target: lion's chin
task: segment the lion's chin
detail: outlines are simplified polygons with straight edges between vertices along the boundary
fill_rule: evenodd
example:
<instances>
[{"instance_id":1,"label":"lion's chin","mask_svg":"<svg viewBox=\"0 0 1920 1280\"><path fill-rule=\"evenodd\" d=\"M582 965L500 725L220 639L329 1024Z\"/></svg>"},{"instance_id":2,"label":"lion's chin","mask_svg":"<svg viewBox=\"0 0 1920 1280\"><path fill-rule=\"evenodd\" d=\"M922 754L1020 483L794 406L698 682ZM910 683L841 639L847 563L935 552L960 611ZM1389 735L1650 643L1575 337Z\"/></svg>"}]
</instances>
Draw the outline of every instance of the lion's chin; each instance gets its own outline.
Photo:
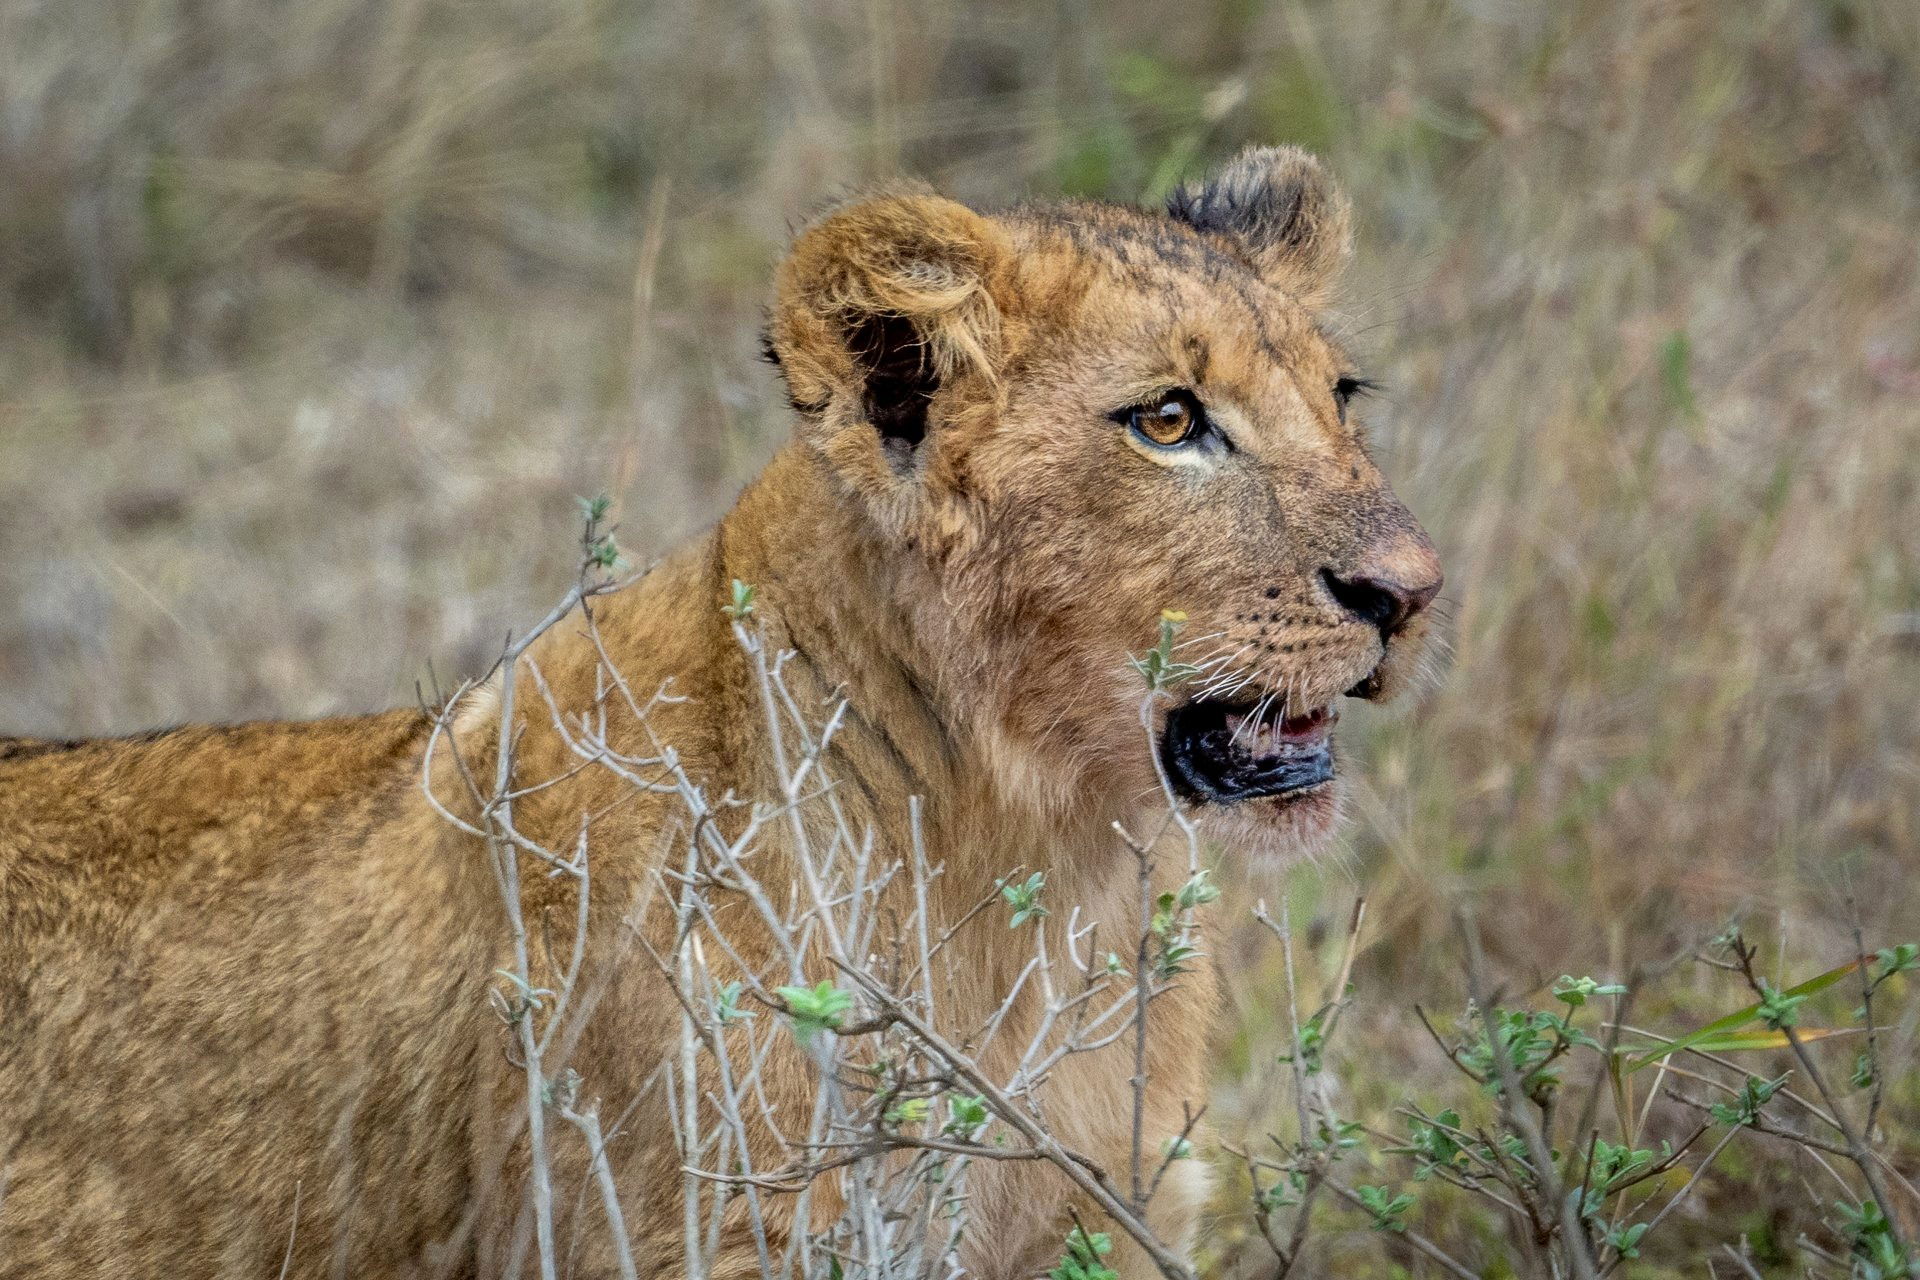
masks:
<instances>
[{"instance_id":1,"label":"lion's chin","mask_svg":"<svg viewBox=\"0 0 1920 1280\"><path fill-rule=\"evenodd\" d=\"M1190 813L1201 833L1210 842L1216 843L1229 860L1244 860L1255 865L1290 864L1317 857L1327 848L1340 822L1344 805L1344 788L1339 778L1331 778L1314 786L1274 796L1249 799L1229 804L1203 803L1190 806Z\"/></svg>"}]
</instances>

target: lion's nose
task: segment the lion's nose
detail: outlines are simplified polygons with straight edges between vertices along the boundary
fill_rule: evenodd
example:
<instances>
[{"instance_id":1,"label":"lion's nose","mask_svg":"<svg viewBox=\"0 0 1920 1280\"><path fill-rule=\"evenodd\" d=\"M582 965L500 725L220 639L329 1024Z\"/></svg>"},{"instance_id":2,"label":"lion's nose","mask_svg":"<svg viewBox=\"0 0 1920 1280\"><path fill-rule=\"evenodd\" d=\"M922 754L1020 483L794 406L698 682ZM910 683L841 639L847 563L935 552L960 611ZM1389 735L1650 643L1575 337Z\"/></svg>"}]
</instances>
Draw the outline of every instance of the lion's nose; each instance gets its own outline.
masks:
<instances>
[{"instance_id":1,"label":"lion's nose","mask_svg":"<svg viewBox=\"0 0 1920 1280\"><path fill-rule=\"evenodd\" d=\"M1436 553L1423 541L1405 546L1354 573L1344 574L1327 567L1321 574L1324 585L1335 602L1355 619L1378 628L1384 638L1391 638L1432 602L1444 582Z\"/></svg>"}]
</instances>

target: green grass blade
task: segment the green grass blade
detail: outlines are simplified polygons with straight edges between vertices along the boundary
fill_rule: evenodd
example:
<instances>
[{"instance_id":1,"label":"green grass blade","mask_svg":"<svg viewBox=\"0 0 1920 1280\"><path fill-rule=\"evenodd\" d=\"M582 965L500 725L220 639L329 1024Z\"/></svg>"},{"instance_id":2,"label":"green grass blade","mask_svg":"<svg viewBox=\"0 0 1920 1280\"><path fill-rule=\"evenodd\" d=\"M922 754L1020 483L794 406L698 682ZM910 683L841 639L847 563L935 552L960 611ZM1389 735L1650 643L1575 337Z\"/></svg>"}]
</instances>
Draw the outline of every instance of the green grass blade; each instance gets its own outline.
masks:
<instances>
[{"instance_id":1,"label":"green grass blade","mask_svg":"<svg viewBox=\"0 0 1920 1280\"><path fill-rule=\"evenodd\" d=\"M1756 1030L1726 1033L1695 1042L1687 1047L1705 1053L1722 1053L1785 1048L1790 1047L1785 1031ZM1817 1028L1795 1027L1795 1034L1802 1043L1861 1033L1859 1028Z\"/></svg>"},{"instance_id":2,"label":"green grass blade","mask_svg":"<svg viewBox=\"0 0 1920 1280\"><path fill-rule=\"evenodd\" d=\"M1705 1025L1630 1063L1626 1069L1629 1074L1682 1050L1701 1048L1709 1053L1715 1050L1705 1047L1707 1042L1723 1037L1757 1018L1760 1006L1757 1002ZM1784 994L1790 996L1810 995L1828 988L1869 961L1870 957L1861 957L1821 974L1787 990ZM1809 1034L1803 1038L1821 1038L1817 1035ZM1785 1037L1779 1037L1779 1043L1785 1045Z\"/></svg>"}]
</instances>

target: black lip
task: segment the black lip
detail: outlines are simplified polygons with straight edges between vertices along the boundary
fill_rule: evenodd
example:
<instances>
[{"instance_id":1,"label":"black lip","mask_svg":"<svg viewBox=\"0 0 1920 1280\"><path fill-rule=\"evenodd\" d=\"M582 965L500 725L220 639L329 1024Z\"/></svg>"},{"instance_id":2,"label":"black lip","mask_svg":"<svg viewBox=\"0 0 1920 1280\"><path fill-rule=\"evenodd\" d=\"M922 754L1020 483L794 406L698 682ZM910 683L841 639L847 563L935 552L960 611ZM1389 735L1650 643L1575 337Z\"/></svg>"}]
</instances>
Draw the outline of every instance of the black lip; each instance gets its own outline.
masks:
<instances>
[{"instance_id":1,"label":"black lip","mask_svg":"<svg viewBox=\"0 0 1920 1280\"><path fill-rule=\"evenodd\" d=\"M1161 740L1161 760L1176 794L1189 801L1231 803L1255 798L1281 796L1306 790L1333 779L1335 768L1329 740L1325 736L1309 746L1287 747L1277 756L1257 758L1235 742L1225 723L1233 708L1223 703L1203 702L1187 704L1170 712Z\"/></svg>"}]
</instances>

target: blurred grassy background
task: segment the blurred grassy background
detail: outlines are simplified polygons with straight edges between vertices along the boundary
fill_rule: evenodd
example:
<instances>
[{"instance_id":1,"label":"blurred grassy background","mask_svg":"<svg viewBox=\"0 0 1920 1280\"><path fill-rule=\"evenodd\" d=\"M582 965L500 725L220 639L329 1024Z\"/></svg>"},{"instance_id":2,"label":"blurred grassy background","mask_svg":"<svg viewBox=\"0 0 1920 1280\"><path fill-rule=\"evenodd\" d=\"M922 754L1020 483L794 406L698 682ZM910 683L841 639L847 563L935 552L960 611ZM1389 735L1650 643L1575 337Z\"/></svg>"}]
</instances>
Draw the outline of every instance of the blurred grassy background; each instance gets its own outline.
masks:
<instances>
[{"instance_id":1,"label":"blurred grassy background","mask_svg":"<svg viewBox=\"0 0 1920 1280\"><path fill-rule=\"evenodd\" d=\"M1797 975L1844 960L1853 902L1872 947L1920 932L1920 14L1912 0L1259 2L912 5L858 0L314 0L9 0L0 25L0 732L104 734L186 719L313 715L407 702L426 667L469 673L561 590L572 563L573 495L609 491L637 558L709 521L786 432L784 408L754 345L770 269L793 225L847 186L905 171L978 203L1065 192L1147 200L1247 141L1296 141L1326 154L1356 199L1360 248L1338 322L1386 394L1370 411L1383 462L1448 559L1452 654L1437 690L1408 712L1350 717L1361 785L1347 853L1288 889L1311 940L1338 935L1356 889L1372 901L1354 1011L1333 1056L1349 1110L1373 1116L1443 1077L1410 1006L1458 1004L1462 988L1449 904L1472 900L1509 991L1681 957L1737 913ZM1745 1232L1783 1241L1811 1223L1795 1169L1757 1145L1683 1215L1693 1226L1635 1266L1705 1274L1689 1250ZM1260 1135L1275 1105L1274 963L1248 936L1215 1120L1227 1136ZM1672 1024L1742 1003L1711 970L1675 970L1640 1019ZM1920 1160L1911 1007L1896 1030L1894 1142ZM1492 1266L1498 1241L1441 1196L1415 1220ZM1386 1255L1331 1220L1322 1262L1364 1275Z\"/></svg>"}]
</instances>

